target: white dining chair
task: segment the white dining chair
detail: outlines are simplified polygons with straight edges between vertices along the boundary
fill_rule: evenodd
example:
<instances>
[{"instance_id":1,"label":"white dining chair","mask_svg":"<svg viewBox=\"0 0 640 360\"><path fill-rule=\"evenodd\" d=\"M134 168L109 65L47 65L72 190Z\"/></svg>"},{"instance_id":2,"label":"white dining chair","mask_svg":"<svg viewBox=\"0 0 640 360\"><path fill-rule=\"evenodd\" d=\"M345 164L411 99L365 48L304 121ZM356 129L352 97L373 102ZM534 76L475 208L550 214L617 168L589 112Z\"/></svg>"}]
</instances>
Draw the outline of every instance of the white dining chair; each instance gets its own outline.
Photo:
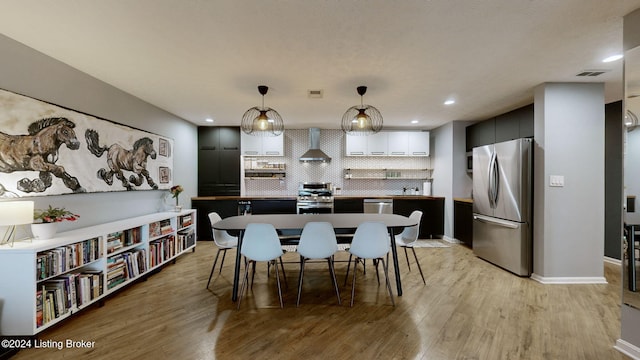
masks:
<instances>
[{"instance_id":1,"label":"white dining chair","mask_svg":"<svg viewBox=\"0 0 640 360\"><path fill-rule=\"evenodd\" d=\"M404 248L405 256L408 266L409 271L411 270L408 255L407 249L410 248L413 253L415 260L424 284L427 285L421 268L420 263L417 257L414 247L417 243L418 239L420 222L423 214L422 211L416 210L410 214L409 218L416 220L418 224L414 226L405 227L401 233L395 236L395 242L398 247Z\"/></svg>"},{"instance_id":2,"label":"white dining chair","mask_svg":"<svg viewBox=\"0 0 640 360\"><path fill-rule=\"evenodd\" d=\"M283 254L279 237L273 225L261 223L249 223L245 229L242 241L240 252L245 258L245 268L243 280L238 299L237 308L239 309L244 292L247 284L249 267L253 264L253 274L255 274L256 261L265 261L274 265L276 277L280 307L283 308L282 292L278 267L276 262Z\"/></svg>"},{"instance_id":3,"label":"white dining chair","mask_svg":"<svg viewBox=\"0 0 640 360\"><path fill-rule=\"evenodd\" d=\"M390 250L390 243L389 236L387 232L387 228L382 222L363 222L357 228L349 251L354 257L354 266L351 296L351 306L353 306L355 295L355 288L357 269L357 264L366 259L373 259L377 270L377 265L380 261L382 263L385 275L385 281L390 297L392 304L395 305L388 275L388 260L387 263L383 257L387 257Z\"/></svg>"},{"instance_id":4,"label":"white dining chair","mask_svg":"<svg viewBox=\"0 0 640 360\"><path fill-rule=\"evenodd\" d=\"M210 274L207 284L208 289L220 254L222 251L222 256L219 273L221 273L224 262L226 251L230 249L236 248L238 243L238 238L227 233L227 231L214 229L213 225L222 219L217 212L212 212L208 214L211 227L212 227L213 240L218 249Z\"/></svg>"},{"instance_id":5,"label":"white dining chair","mask_svg":"<svg viewBox=\"0 0 640 360\"><path fill-rule=\"evenodd\" d=\"M338 304L341 304L340 296L335 274L333 256L338 250L336 236L332 225L328 222L308 222L305 225L301 234L297 250L300 256L300 271L298 285L298 292L296 306L299 306L301 295L305 265L307 260L314 259L326 259L328 264L331 278L336 294L338 300Z\"/></svg>"}]
</instances>

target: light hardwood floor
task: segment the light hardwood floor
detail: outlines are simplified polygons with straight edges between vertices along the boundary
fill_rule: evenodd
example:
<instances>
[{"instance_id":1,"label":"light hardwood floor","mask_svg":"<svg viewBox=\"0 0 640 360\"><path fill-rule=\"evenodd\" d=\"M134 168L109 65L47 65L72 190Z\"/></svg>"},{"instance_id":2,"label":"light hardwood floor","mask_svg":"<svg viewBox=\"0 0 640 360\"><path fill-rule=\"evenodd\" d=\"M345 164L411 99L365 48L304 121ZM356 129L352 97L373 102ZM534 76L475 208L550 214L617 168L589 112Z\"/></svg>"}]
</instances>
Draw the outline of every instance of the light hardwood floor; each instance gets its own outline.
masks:
<instances>
[{"instance_id":1,"label":"light hardwood floor","mask_svg":"<svg viewBox=\"0 0 640 360\"><path fill-rule=\"evenodd\" d=\"M300 308L295 307L298 264L285 264L288 286L285 290L285 309L279 309L273 273L267 278L266 265L259 266L253 289L244 299L240 310L236 310L230 296L234 252L228 252L222 275L215 275L209 291L205 287L216 248L212 242L199 242L196 251L185 255L161 271L107 299L104 306L90 308L39 335L40 340L81 340L96 341L93 349L33 349L19 352L13 359L243 359L258 358L287 359L346 359L358 356L365 359L628 359L612 347L620 334L620 268L605 263L605 275L609 283L601 285L544 285L527 278L520 278L475 257L470 249L460 245L443 248L416 248L428 284L423 285L415 265L409 273L404 259L400 258L405 295L396 298L396 306L392 307L384 286L378 286L373 267L369 262L365 276L359 267L355 304L349 308L350 284L341 287L342 306L338 306L325 263L307 264ZM338 282L343 283L347 263L337 263ZM297 261L297 254L287 253L284 260ZM347 259L346 254L340 254L337 259Z\"/></svg>"}]
</instances>

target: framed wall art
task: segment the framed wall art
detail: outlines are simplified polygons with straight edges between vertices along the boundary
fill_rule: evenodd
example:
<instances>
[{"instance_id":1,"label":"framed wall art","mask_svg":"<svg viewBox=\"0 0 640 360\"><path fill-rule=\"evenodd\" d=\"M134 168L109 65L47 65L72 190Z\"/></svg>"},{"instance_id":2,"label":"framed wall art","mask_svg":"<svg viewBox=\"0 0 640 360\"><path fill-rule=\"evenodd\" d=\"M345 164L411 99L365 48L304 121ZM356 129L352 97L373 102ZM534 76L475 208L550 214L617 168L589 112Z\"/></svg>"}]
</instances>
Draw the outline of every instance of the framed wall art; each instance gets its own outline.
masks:
<instances>
[{"instance_id":1,"label":"framed wall art","mask_svg":"<svg viewBox=\"0 0 640 360\"><path fill-rule=\"evenodd\" d=\"M123 125L8 91L0 89L0 198L8 198L90 192L99 192L168 189L172 186L173 140L169 138Z\"/></svg>"}]
</instances>

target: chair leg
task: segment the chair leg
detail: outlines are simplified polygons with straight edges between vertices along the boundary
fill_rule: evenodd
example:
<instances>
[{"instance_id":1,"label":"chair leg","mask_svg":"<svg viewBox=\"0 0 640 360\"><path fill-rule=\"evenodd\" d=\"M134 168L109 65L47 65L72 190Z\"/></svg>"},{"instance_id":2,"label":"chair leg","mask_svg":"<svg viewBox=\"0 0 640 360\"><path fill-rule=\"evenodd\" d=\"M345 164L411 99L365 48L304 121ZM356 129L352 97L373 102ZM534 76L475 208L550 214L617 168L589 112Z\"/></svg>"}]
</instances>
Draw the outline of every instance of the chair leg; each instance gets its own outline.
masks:
<instances>
[{"instance_id":1,"label":"chair leg","mask_svg":"<svg viewBox=\"0 0 640 360\"><path fill-rule=\"evenodd\" d=\"M384 259L380 257L380 261L382 261L385 274L386 285L390 296L391 301L393 306L395 306L395 301L394 303L393 295L388 275L388 262L385 263Z\"/></svg>"},{"instance_id":2,"label":"chair leg","mask_svg":"<svg viewBox=\"0 0 640 360\"><path fill-rule=\"evenodd\" d=\"M252 263L253 264L252 268L251 285L251 289L252 289L254 281L255 274L256 270L257 262L253 261L250 261L249 265L250 267Z\"/></svg>"},{"instance_id":3,"label":"chair leg","mask_svg":"<svg viewBox=\"0 0 640 360\"><path fill-rule=\"evenodd\" d=\"M327 258L330 273L338 301L338 304L341 305L341 302L340 295L335 274L333 255L332 257Z\"/></svg>"},{"instance_id":4,"label":"chair leg","mask_svg":"<svg viewBox=\"0 0 640 360\"><path fill-rule=\"evenodd\" d=\"M407 263L409 271L411 271L410 266L410 264L407 251L407 247L403 246L405 254L405 256Z\"/></svg>"},{"instance_id":5,"label":"chair leg","mask_svg":"<svg viewBox=\"0 0 640 360\"><path fill-rule=\"evenodd\" d=\"M356 257L354 261L354 267L352 284L351 299L350 306L352 307L354 302L355 292L355 287L357 268L357 264L359 259Z\"/></svg>"},{"instance_id":6,"label":"chair leg","mask_svg":"<svg viewBox=\"0 0 640 360\"><path fill-rule=\"evenodd\" d=\"M221 249L219 248L216 254L216 256L213 265L211 269L210 275L207 283L207 287L206 287L208 290L212 276L217 262Z\"/></svg>"},{"instance_id":7,"label":"chair leg","mask_svg":"<svg viewBox=\"0 0 640 360\"><path fill-rule=\"evenodd\" d=\"M280 264L282 271L285 284L285 288L286 286L288 289L288 284L287 282L286 275L283 263L282 257L279 257ZM277 264L273 264L276 266L277 266Z\"/></svg>"},{"instance_id":8,"label":"chair leg","mask_svg":"<svg viewBox=\"0 0 640 360\"><path fill-rule=\"evenodd\" d=\"M344 286L346 286L349 274L351 261L352 260L352 256L350 253L349 257L347 270L346 272Z\"/></svg>"},{"instance_id":9,"label":"chair leg","mask_svg":"<svg viewBox=\"0 0 640 360\"><path fill-rule=\"evenodd\" d=\"M221 274L222 269L224 262L226 254L226 253L228 249L224 248L226 249L223 249L223 255L221 260L221 264L219 270L219 274Z\"/></svg>"},{"instance_id":10,"label":"chair leg","mask_svg":"<svg viewBox=\"0 0 640 360\"><path fill-rule=\"evenodd\" d=\"M415 258L416 262L417 265L421 276L424 284L426 285L426 283L421 267L419 262L414 248L412 246L411 249Z\"/></svg>"},{"instance_id":11,"label":"chair leg","mask_svg":"<svg viewBox=\"0 0 640 360\"><path fill-rule=\"evenodd\" d=\"M278 293L280 304L281 310L284 306L283 305L283 300L282 296L280 279L277 264L275 259L274 261L274 265L276 276L277 283Z\"/></svg>"},{"instance_id":12,"label":"chair leg","mask_svg":"<svg viewBox=\"0 0 640 360\"><path fill-rule=\"evenodd\" d=\"M249 267L247 264L247 260L245 257L245 269L239 295L238 298L237 309L239 309L244 293L248 279L248 271Z\"/></svg>"},{"instance_id":13,"label":"chair leg","mask_svg":"<svg viewBox=\"0 0 640 360\"><path fill-rule=\"evenodd\" d=\"M301 291L303 280L304 272L304 268L306 260L307 259L302 256L300 256L300 269L299 273L298 290L296 305L296 307L299 307L299 304L301 296Z\"/></svg>"},{"instance_id":14,"label":"chair leg","mask_svg":"<svg viewBox=\"0 0 640 360\"><path fill-rule=\"evenodd\" d=\"M378 285L380 284L379 273L378 268L379 260L377 259L373 259L374 267L375 265L377 279L378 283Z\"/></svg>"}]
</instances>

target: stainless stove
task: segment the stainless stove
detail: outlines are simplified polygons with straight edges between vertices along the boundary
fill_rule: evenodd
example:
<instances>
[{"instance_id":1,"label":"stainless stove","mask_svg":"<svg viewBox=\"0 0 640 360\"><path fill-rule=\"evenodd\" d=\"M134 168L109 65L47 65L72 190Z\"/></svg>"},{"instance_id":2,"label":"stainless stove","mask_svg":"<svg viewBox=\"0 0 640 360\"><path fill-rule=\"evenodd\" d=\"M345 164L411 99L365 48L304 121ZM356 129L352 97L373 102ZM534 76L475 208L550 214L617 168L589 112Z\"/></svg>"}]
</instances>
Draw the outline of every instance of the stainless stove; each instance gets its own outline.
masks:
<instances>
[{"instance_id":1,"label":"stainless stove","mask_svg":"<svg viewBox=\"0 0 640 360\"><path fill-rule=\"evenodd\" d=\"M300 183L298 190L297 205L297 214L303 214L333 213L333 189L331 183L317 182L306 182L304 183Z\"/></svg>"}]
</instances>

